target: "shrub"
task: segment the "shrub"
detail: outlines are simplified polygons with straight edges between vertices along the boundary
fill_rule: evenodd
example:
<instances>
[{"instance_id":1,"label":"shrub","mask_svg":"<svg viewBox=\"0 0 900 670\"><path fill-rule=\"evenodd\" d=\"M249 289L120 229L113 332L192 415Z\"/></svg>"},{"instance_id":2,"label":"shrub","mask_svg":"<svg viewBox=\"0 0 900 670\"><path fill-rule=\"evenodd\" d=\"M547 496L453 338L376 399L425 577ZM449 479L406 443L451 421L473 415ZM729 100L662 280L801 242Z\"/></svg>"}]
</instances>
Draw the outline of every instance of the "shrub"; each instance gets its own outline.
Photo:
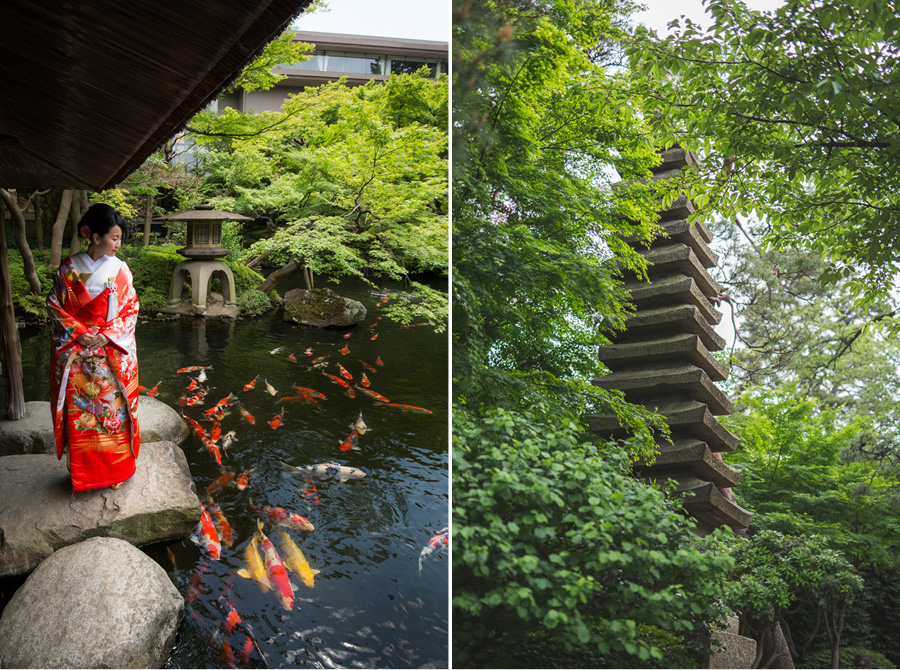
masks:
<instances>
[{"instance_id":1,"label":"shrub","mask_svg":"<svg viewBox=\"0 0 900 670\"><path fill-rule=\"evenodd\" d=\"M36 296L30 293L30 287L24 273L24 264L20 253L15 248L9 248L8 253L10 277L14 311L17 317L42 320L46 318L46 299L53 284L55 272L48 264L49 252L33 252L35 267L41 286L41 296Z\"/></svg>"},{"instance_id":2,"label":"shrub","mask_svg":"<svg viewBox=\"0 0 900 670\"><path fill-rule=\"evenodd\" d=\"M242 314L246 316L260 316L271 310L273 307L268 295L256 289L249 289L238 295L237 304Z\"/></svg>"},{"instance_id":3,"label":"shrub","mask_svg":"<svg viewBox=\"0 0 900 670\"><path fill-rule=\"evenodd\" d=\"M897 666L881 653L871 650L858 647L843 647L840 649L839 668L854 668L853 662L856 655L863 654L871 655L871 668L882 668L895 669ZM831 649L824 649L807 655L803 663L797 667L806 668L831 668Z\"/></svg>"},{"instance_id":4,"label":"shrub","mask_svg":"<svg viewBox=\"0 0 900 670\"><path fill-rule=\"evenodd\" d=\"M149 287L138 293L140 305L140 313L155 314L167 306L167 295L160 293L155 287Z\"/></svg>"}]
</instances>

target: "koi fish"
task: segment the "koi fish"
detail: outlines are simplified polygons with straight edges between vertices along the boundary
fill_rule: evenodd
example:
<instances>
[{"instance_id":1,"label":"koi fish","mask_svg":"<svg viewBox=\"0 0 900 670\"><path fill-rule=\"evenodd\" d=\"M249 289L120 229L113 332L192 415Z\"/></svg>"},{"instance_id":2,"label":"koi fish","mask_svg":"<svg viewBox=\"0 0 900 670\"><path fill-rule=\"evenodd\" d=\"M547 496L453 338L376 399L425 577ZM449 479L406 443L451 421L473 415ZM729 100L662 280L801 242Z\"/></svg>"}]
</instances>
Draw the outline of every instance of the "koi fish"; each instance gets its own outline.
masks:
<instances>
[{"instance_id":1,"label":"koi fish","mask_svg":"<svg viewBox=\"0 0 900 670\"><path fill-rule=\"evenodd\" d=\"M148 390L148 396L151 397L155 397L159 394L158 387L161 382L160 380L155 386Z\"/></svg>"},{"instance_id":2,"label":"koi fish","mask_svg":"<svg viewBox=\"0 0 900 670\"><path fill-rule=\"evenodd\" d=\"M253 469L246 470L240 473L237 477L235 484L236 488L241 491L245 490L249 484L249 474L255 471L255 468L251 468Z\"/></svg>"},{"instance_id":3,"label":"koi fish","mask_svg":"<svg viewBox=\"0 0 900 670\"><path fill-rule=\"evenodd\" d=\"M186 406L195 406L204 404L206 392L201 391L186 400Z\"/></svg>"},{"instance_id":4,"label":"koi fish","mask_svg":"<svg viewBox=\"0 0 900 670\"><path fill-rule=\"evenodd\" d=\"M416 323L404 325L399 326L402 328L409 328L421 326L425 326L429 325L429 324L425 322L420 322L422 323Z\"/></svg>"},{"instance_id":5,"label":"koi fish","mask_svg":"<svg viewBox=\"0 0 900 670\"><path fill-rule=\"evenodd\" d=\"M360 411L359 415L355 422L350 424L351 429L355 431L360 435L363 435L369 430L363 419L362 411Z\"/></svg>"},{"instance_id":6,"label":"koi fish","mask_svg":"<svg viewBox=\"0 0 900 670\"><path fill-rule=\"evenodd\" d=\"M166 546L166 553L171 562L173 567L173 571L177 572L177 567L175 555L170 546Z\"/></svg>"},{"instance_id":7,"label":"koi fish","mask_svg":"<svg viewBox=\"0 0 900 670\"><path fill-rule=\"evenodd\" d=\"M305 351L305 355L310 356L310 358L313 354L311 347Z\"/></svg>"},{"instance_id":8,"label":"koi fish","mask_svg":"<svg viewBox=\"0 0 900 670\"><path fill-rule=\"evenodd\" d=\"M243 621L235 609L227 600L225 596L220 596L219 600L215 601L222 611L225 617L225 629L228 636L237 642L238 656L245 667L269 667L266 659L254 637L251 627ZM226 666L235 668L233 651L227 641L222 642L225 653ZM254 659L254 655L259 657ZM230 657L228 651L231 651Z\"/></svg>"},{"instance_id":9,"label":"koi fish","mask_svg":"<svg viewBox=\"0 0 900 670\"><path fill-rule=\"evenodd\" d=\"M242 568L236 572L240 577L251 579L259 584L264 593L274 588L267 574L265 566L260 556L257 548L258 538L254 536L246 548L244 557L249 569Z\"/></svg>"},{"instance_id":10,"label":"koi fish","mask_svg":"<svg viewBox=\"0 0 900 670\"><path fill-rule=\"evenodd\" d=\"M386 406L397 408L403 411L410 412L428 414L432 414L434 413L430 410L420 407L396 403L387 403Z\"/></svg>"},{"instance_id":11,"label":"koi fish","mask_svg":"<svg viewBox=\"0 0 900 670\"><path fill-rule=\"evenodd\" d=\"M274 349L269 352L272 355L276 355L282 351L283 351L285 347L281 346Z\"/></svg>"},{"instance_id":12,"label":"koi fish","mask_svg":"<svg viewBox=\"0 0 900 670\"><path fill-rule=\"evenodd\" d=\"M304 493L305 498L312 498L315 505L318 506L320 502L318 497L317 490L315 486L310 486ZM312 484L313 481L310 477L307 481L308 484Z\"/></svg>"},{"instance_id":13,"label":"koi fish","mask_svg":"<svg viewBox=\"0 0 900 670\"><path fill-rule=\"evenodd\" d=\"M215 560L219 560L221 546L218 534L210 516L205 507L200 502L201 514L201 519L197 531L195 530L196 542L206 549L210 556Z\"/></svg>"},{"instance_id":14,"label":"koi fish","mask_svg":"<svg viewBox=\"0 0 900 670\"><path fill-rule=\"evenodd\" d=\"M305 518L293 512L290 512L280 507L256 506L251 499L249 505L259 516L263 516L272 524L278 526L282 526L297 530L313 531L315 529L312 523Z\"/></svg>"},{"instance_id":15,"label":"koi fish","mask_svg":"<svg viewBox=\"0 0 900 670\"><path fill-rule=\"evenodd\" d=\"M327 399L325 395L322 393L310 388L294 385L293 387L297 393L313 397L319 399Z\"/></svg>"},{"instance_id":16,"label":"koi fish","mask_svg":"<svg viewBox=\"0 0 900 670\"><path fill-rule=\"evenodd\" d=\"M219 401L211 408L204 413L205 416L210 416L229 407L237 400L237 396L230 392L229 395Z\"/></svg>"},{"instance_id":17,"label":"koi fish","mask_svg":"<svg viewBox=\"0 0 900 670\"><path fill-rule=\"evenodd\" d=\"M245 385L244 385L243 389L244 391L248 391L254 388L258 378L258 374L256 377Z\"/></svg>"},{"instance_id":18,"label":"koi fish","mask_svg":"<svg viewBox=\"0 0 900 670\"><path fill-rule=\"evenodd\" d=\"M207 376L205 370L201 370L200 374L198 375L197 380L201 384L207 380Z\"/></svg>"},{"instance_id":19,"label":"koi fish","mask_svg":"<svg viewBox=\"0 0 900 670\"><path fill-rule=\"evenodd\" d=\"M349 388L349 384L344 380L337 376L328 373L323 371L322 374L328 377L335 383L345 388Z\"/></svg>"},{"instance_id":20,"label":"koi fish","mask_svg":"<svg viewBox=\"0 0 900 670\"><path fill-rule=\"evenodd\" d=\"M381 299L381 303L387 303L388 301L388 296L383 296Z\"/></svg>"},{"instance_id":21,"label":"koi fish","mask_svg":"<svg viewBox=\"0 0 900 670\"><path fill-rule=\"evenodd\" d=\"M200 562L193 573L184 597L186 602L191 605L198 596L202 594L201 588L201 584L205 575L210 570L210 564L206 562Z\"/></svg>"},{"instance_id":22,"label":"koi fish","mask_svg":"<svg viewBox=\"0 0 900 670\"><path fill-rule=\"evenodd\" d=\"M372 372L378 372L378 369L368 364L361 360L358 361L369 371Z\"/></svg>"},{"instance_id":23,"label":"koi fish","mask_svg":"<svg viewBox=\"0 0 900 670\"><path fill-rule=\"evenodd\" d=\"M360 382L362 386L368 388L370 385L370 381L367 377L365 373L362 373L362 374Z\"/></svg>"},{"instance_id":24,"label":"koi fish","mask_svg":"<svg viewBox=\"0 0 900 670\"><path fill-rule=\"evenodd\" d=\"M280 427L282 423L285 412L283 408L282 411L277 415L272 420L268 422L269 426L274 430Z\"/></svg>"},{"instance_id":25,"label":"koi fish","mask_svg":"<svg viewBox=\"0 0 900 670\"><path fill-rule=\"evenodd\" d=\"M200 385L196 379L192 378L191 377L191 382L189 386L187 387L187 391L194 391L199 388L200 388Z\"/></svg>"},{"instance_id":26,"label":"koi fish","mask_svg":"<svg viewBox=\"0 0 900 670\"><path fill-rule=\"evenodd\" d=\"M284 609L291 610L294 604L294 587L290 581L284 564L271 541L264 535L262 522L258 520L258 536L263 549L267 574L277 596Z\"/></svg>"},{"instance_id":27,"label":"koi fish","mask_svg":"<svg viewBox=\"0 0 900 670\"><path fill-rule=\"evenodd\" d=\"M237 439L235 435L235 431L231 430L222 437L221 449L227 452L227 450Z\"/></svg>"},{"instance_id":28,"label":"koi fish","mask_svg":"<svg viewBox=\"0 0 900 670\"><path fill-rule=\"evenodd\" d=\"M345 379L349 381L352 380L352 376L342 365L338 364L339 374Z\"/></svg>"},{"instance_id":29,"label":"koi fish","mask_svg":"<svg viewBox=\"0 0 900 670\"><path fill-rule=\"evenodd\" d=\"M375 365L381 367L383 367L384 364L380 356L378 356L375 361Z\"/></svg>"},{"instance_id":30,"label":"koi fish","mask_svg":"<svg viewBox=\"0 0 900 670\"><path fill-rule=\"evenodd\" d=\"M377 333L375 334L368 339L372 340L376 340L378 338L378 334Z\"/></svg>"},{"instance_id":31,"label":"koi fish","mask_svg":"<svg viewBox=\"0 0 900 670\"><path fill-rule=\"evenodd\" d=\"M340 354L345 355L349 353L349 345L345 345L339 352Z\"/></svg>"},{"instance_id":32,"label":"koi fish","mask_svg":"<svg viewBox=\"0 0 900 670\"><path fill-rule=\"evenodd\" d=\"M310 588L314 588L314 575L319 574L319 570L312 569L302 551L289 535L286 531L282 536L282 546L285 556L284 564L287 568L299 576L306 587Z\"/></svg>"},{"instance_id":33,"label":"koi fish","mask_svg":"<svg viewBox=\"0 0 900 670\"><path fill-rule=\"evenodd\" d=\"M377 320L376 323L371 324L369 327L371 328L375 328L377 325Z\"/></svg>"},{"instance_id":34,"label":"koi fish","mask_svg":"<svg viewBox=\"0 0 900 670\"><path fill-rule=\"evenodd\" d=\"M271 384L267 381L265 382L267 391L270 395L274 396L278 393L277 392Z\"/></svg>"},{"instance_id":35,"label":"koi fish","mask_svg":"<svg viewBox=\"0 0 900 670\"><path fill-rule=\"evenodd\" d=\"M211 495L217 493L227 486L231 484L235 477L235 472L223 469L222 475L216 480L210 483L206 488L207 494Z\"/></svg>"},{"instance_id":36,"label":"koi fish","mask_svg":"<svg viewBox=\"0 0 900 670\"><path fill-rule=\"evenodd\" d=\"M449 546L449 531L448 527L444 527L434 535L420 553L418 561L419 574L421 577L422 565L422 560L442 550L445 546Z\"/></svg>"},{"instance_id":37,"label":"koi fish","mask_svg":"<svg viewBox=\"0 0 900 670\"><path fill-rule=\"evenodd\" d=\"M212 366L190 366L176 370L176 373L194 372L196 371L203 370L212 369Z\"/></svg>"},{"instance_id":38,"label":"koi fish","mask_svg":"<svg viewBox=\"0 0 900 670\"><path fill-rule=\"evenodd\" d=\"M232 529L219 505L214 502L212 498L208 494L207 501L210 515L222 543L229 547L233 545L234 538Z\"/></svg>"},{"instance_id":39,"label":"koi fish","mask_svg":"<svg viewBox=\"0 0 900 670\"><path fill-rule=\"evenodd\" d=\"M311 404L318 407L318 401L307 395L302 394L295 396L287 396L283 397L275 402L278 404L289 402L294 402Z\"/></svg>"},{"instance_id":40,"label":"koi fish","mask_svg":"<svg viewBox=\"0 0 900 670\"><path fill-rule=\"evenodd\" d=\"M217 442L221 436L222 432L221 423L215 419L211 419L213 426L209 433L210 440L214 442Z\"/></svg>"},{"instance_id":41,"label":"koi fish","mask_svg":"<svg viewBox=\"0 0 900 670\"><path fill-rule=\"evenodd\" d=\"M286 475L295 473L312 476L324 479L331 478L336 478L343 482L351 478L358 479L366 477L365 472L357 468L330 463L324 463L313 465L297 467L281 462Z\"/></svg>"},{"instance_id":42,"label":"koi fish","mask_svg":"<svg viewBox=\"0 0 900 670\"><path fill-rule=\"evenodd\" d=\"M221 457L221 453L217 445L211 440L204 435L201 439L201 441L215 460L217 464L221 465L222 461Z\"/></svg>"},{"instance_id":43,"label":"koi fish","mask_svg":"<svg viewBox=\"0 0 900 670\"><path fill-rule=\"evenodd\" d=\"M238 407L244 420L251 424L255 424L255 417L247 411L244 407L239 405Z\"/></svg>"},{"instance_id":44,"label":"koi fish","mask_svg":"<svg viewBox=\"0 0 900 670\"><path fill-rule=\"evenodd\" d=\"M312 364L315 365L322 362L323 361L329 357L329 355L323 355L312 360Z\"/></svg>"},{"instance_id":45,"label":"koi fish","mask_svg":"<svg viewBox=\"0 0 900 670\"><path fill-rule=\"evenodd\" d=\"M375 400L386 403L390 402L387 398L369 389L359 387L358 385L354 385L356 389Z\"/></svg>"},{"instance_id":46,"label":"koi fish","mask_svg":"<svg viewBox=\"0 0 900 670\"><path fill-rule=\"evenodd\" d=\"M294 354L292 353L291 353L288 358L293 362L297 362L297 360Z\"/></svg>"},{"instance_id":47,"label":"koi fish","mask_svg":"<svg viewBox=\"0 0 900 670\"><path fill-rule=\"evenodd\" d=\"M178 401L179 406L183 408L186 406L187 402L187 393L183 392L179 398Z\"/></svg>"},{"instance_id":48,"label":"koi fish","mask_svg":"<svg viewBox=\"0 0 900 670\"><path fill-rule=\"evenodd\" d=\"M196 421L184 415L183 419L190 425L192 429L199 438L203 439L206 435L205 431L201 425Z\"/></svg>"},{"instance_id":49,"label":"koi fish","mask_svg":"<svg viewBox=\"0 0 900 670\"><path fill-rule=\"evenodd\" d=\"M343 338L347 339L352 335L350 334L352 333L348 332L343 335Z\"/></svg>"},{"instance_id":50,"label":"koi fish","mask_svg":"<svg viewBox=\"0 0 900 670\"><path fill-rule=\"evenodd\" d=\"M340 442L340 451L359 450L358 443L358 434L354 429L350 434L346 440Z\"/></svg>"},{"instance_id":51,"label":"koi fish","mask_svg":"<svg viewBox=\"0 0 900 670\"><path fill-rule=\"evenodd\" d=\"M355 392L353 388L348 386L345 390L346 395L351 398L355 398L356 396Z\"/></svg>"}]
</instances>

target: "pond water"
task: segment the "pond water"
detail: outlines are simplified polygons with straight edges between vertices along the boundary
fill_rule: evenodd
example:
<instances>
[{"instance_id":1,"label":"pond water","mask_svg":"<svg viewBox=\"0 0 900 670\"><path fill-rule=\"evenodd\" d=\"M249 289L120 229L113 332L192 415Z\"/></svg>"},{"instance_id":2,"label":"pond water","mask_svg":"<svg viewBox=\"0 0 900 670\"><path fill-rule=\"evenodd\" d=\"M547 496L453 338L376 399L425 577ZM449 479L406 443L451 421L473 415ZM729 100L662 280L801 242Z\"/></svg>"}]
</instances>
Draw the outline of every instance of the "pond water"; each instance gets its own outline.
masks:
<instances>
[{"instance_id":1,"label":"pond water","mask_svg":"<svg viewBox=\"0 0 900 670\"><path fill-rule=\"evenodd\" d=\"M449 561L445 551L433 554L419 564L419 552L448 521L448 338L426 326L404 328L379 317L381 297L401 287L388 285L382 292L347 283L329 288L363 303L369 312L365 322L354 328L316 329L283 323L279 310L265 318L226 322L185 317L175 322L143 321L136 327L141 384L149 388L159 383L159 399L174 407L191 379L177 368L209 365L205 405L185 408L184 414L200 422L204 411L231 392L255 419L254 426L244 420L236 405L221 422L223 434L233 430L237 439L222 457L222 466L235 473L251 470L246 490L230 485L212 494L234 531L233 547L222 546L219 561L189 540L147 549L189 601L168 668L262 665L260 653L269 667L446 667L448 656ZM284 559L284 531L301 550L316 574L313 589L289 572L296 587L294 607L286 611L274 593L236 574L247 567L245 553L258 524L252 504L280 508L305 516L316 528L311 532L264 524L264 532ZM47 330L28 328L21 330L27 401L47 399ZM201 500L222 471L193 431L184 449ZM370 389L396 403L426 408L433 414L407 412L388 406L357 391L353 398L321 372L339 375L339 362L359 385L363 371L371 381ZM282 463L301 466L329 462L361 469L366 477L345 481L284 474ZM221 597L235 608L259 645L250 658L240 658L240 635L227 636ZM340 450L360 412L369 431L358 436L358 450ZM325 394L317 404L278 400L295 395L294 384ZM311 361L327 354L327 368L314 368ZM235 648L233 661L221 642L230 639ZM283 410L282 424L275 430L268 424ZM255 376L259 378L253 390L242 390ZM266 391L266 380L278 392L274 397ZM282 293L292 286L283 281L277 289ZM362 361L378 371L365 370Z\"/></svg>"}]
</instances>

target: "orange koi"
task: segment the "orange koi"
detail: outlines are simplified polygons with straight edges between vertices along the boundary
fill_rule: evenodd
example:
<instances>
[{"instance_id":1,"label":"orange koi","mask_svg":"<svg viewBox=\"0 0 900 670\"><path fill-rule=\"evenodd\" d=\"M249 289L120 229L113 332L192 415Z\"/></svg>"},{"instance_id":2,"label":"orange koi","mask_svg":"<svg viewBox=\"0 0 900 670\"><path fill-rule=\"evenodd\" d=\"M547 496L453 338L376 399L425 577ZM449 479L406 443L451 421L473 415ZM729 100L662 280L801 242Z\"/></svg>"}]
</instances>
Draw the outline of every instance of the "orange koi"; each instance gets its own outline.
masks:
<instances>
[{"instance_id":1,"label":"orange koi","mask_svg":"<svg viewBox=\"0 0 900 670\"><path fill-rule=\"evenodd\" d=\"M210 556L215 560L219 560L220 556L221 545L218 534L210 516L205 507L200 502L201 514L201 520L197 531L198 543L203 547L205 547Z\"/></svg>"},{"instance_id":2,"label":"orange koi","mask_svg":"<svg viewBox=\"0 0 900 670\"><path fill-rule=\"evenodd\" d=\"M265 559L266 568L269 579L280 602L286 610L291 610L294 604L294 598L293 587L289 580L285 566L270 540L264 535L262 522L258 520L258 527L257 536L262 546Z\"/></svg>"},{"instance_id":3,"label":"orange koi","mask_svg":"<svg viewBox=\"0 0 900 670\"><path fill-rule=\"evenodd\" d=\"M179 398L178 402L179 406L183 408L186 406L187 402L187 393L183 392Z\"/></svg>"},{"instance_id":4,"label":"orange koi","mask_svg":"<svg viewBox=\"0 0 900 670\"><path fill-rule=\"evenodd\" d=\"M374 340L378 338L378 334L376 332L376 334L372 336L368 339L373 340Z\"/></svg>"},{"instance_id":5,"label":"orange koi","mask_svg":"<svg viewBox=\"0 0 900 670\"><path fill-rule=\"evenodd\" d=\"M377 320L376 323L371 324L369 327L371 328L375 328L377 325Z\"/></svg>"},{"instance_id":6,"label":"orange koi","mask_svg":"<svg viewBox=\"0 0 900 670\"><path fill-rule=\"evenodd\" d=\"M374 372L378 372L378 369L368 364L361 360L358 361L363 365L364 369L365 368L369 371Z\"/></svg>"},{"instance_id":7,"label":"orange koi","mask_svg":"<svg viewBox=\"0 0 900 670\"><path fill-rule=\"evenodd\" d=\"M361 382L362 386L368 388L370 385L370 381L367 377L365 373L362 373Z\"/></svg>"},{"instance_id":8,"label":"orange koi","mask_svg":"<svg viewBox=\"0 0 900 670\"><path fill-rule=\"evenodd\" d=\"M190 426L198 437L202 439L206 436L205 430L203 428L198 422L190 418L185 416L184 419Z\"/></svg>"},{"instance_id":9,"label":"orange koi","mask_svg":"<svg viewBox=\"0 0 900 670\"><path fill-rule=\"evenodd\" d=\"M312 364L314 365L323 361L330 356L328 355L323 355L312 360Z\"/></svg>"},{"instance_id":10,"label":"orange koi","mask_svg":"<svg viewBox=\"0 0 900 670\"><path fill-rule=\"evenodd\" d=\"M338 364L339 374L345 379L349 381L352 380L352 376L342 365Z\"/></svg>"},{"instance_id":11,"label":"orange koi","mask_svg":"<svg viewBox=\"0 0 900 670\"><path fill-rule=\"evenodd\" d=\"M381 303L387 303L388 301L388 296L383 296L381 299Z\"/></svg>"},{"instance_id":12,"label":"orange koi","mask_svg":"<svg viewBox=\"0 0 900 670\"><path fill-rule=\"evenodd\" d=\"M139 384L137 388L138 392L145 391L147 390L147 388Z\"/></svg>"},{"instance_id":13,"label":"orange koi","mask_svg":"<svg viewBox=\"0 0 900 670\"><path fill-rule=\"evenodd\" d=\"M387 398L369 389L364 388L354 385L356 389L368 396L378 401L386 403L390 402Z\"/></svg>"},{"instance_id":14,"label":"orange koi","mask_svg":"<svg viewBox=\"0 0 900 670\"><path fill-rule=\"evenodd\" d=\"M315 398L322 399L327 399L324 394L313 389L294 385L293 387L298 394L302 394L310 396Z\"/></svg>"},{"instance_id":15,"label":"orange koi","mask_svg":"<svg viewBox=\"0 0 900 670\"><path fill-rule=\"evenodd\" d=\"M375 361L375 365L380 366L378 367L383 367L384 364L380 357L381 356L378 356Z\"/></svg>"},{"instance_id":16,"label":"orange koi","mask_svg":"<svg viewBox=\"0 0 900 670\"><path fill-rule=\"evenodd\" d=\"M224 470L221 476L216 480L212 482L207 486L206 490L208 495L216 494L231 483L234 480L236 473L228 470Z\"/></svg>"},{"instance_id":17,"label":"orange koi","mask_svg":"<svg viewBox=\"0 0 900 670\"><path fill-rule=\"evenodd\" d=\"M176 370L176 373L194 372L196 371L203 370L212 369L212 366L190 366Z\"/></svg>"},{"instance_id":18,"label":"orange koi","mask_svg":"<svg viewBox=\"0 0 900 670\"><path fill-rule=\"evenodd\" d=\"M318 401L309 396L305 394L299 394L296 396L287 396L283 397L276 402L276 404L288 402L294 402L311 404L318 407Z\"/></svg>"},{"instance_id":19,"label":"orange koi","mask_svg":"<svg viewBox=\"0 0 900 670\"><path fill-rule=\"evenodd\" d=\"M249 483L249 474L254 472L255 468L253 469L245 470L238 475L235 484L237 489L243 491L248 487Z\"/></svg>"},{"instance_id":20,"label":"orange koi","mask_svg":"<svg viewBox=\"0 0 900 670\"><path fill-rule=\"evenodd\" d=\"M251 499L249 502L250 507L259 515L266 518L272 525L288 527L295 530L314 531L314 526L306 518L280 507L256 506Z\"/></svg>"},{"instance_id":21,"label":"orange koi","mask_svg":"<svg viewBox=\"0 0 900 670\"><path fill-rule=\"evenodd\" d=\"M186 602L190 605L202 593L200 588L203 578L210 568L210 564L206 562L201 562L198 565L192 576L184 597Z\"/></svg>"},{"instance_id":22,"label":"orange koi","mask_svg":"<svg viewBox=\"0 0 900 670\"><path fill-rule=\"evenodd\" d=\"M209 437L213 442L217 442L221 436L222 432L222 428L220 422L214 419L211 419L213 426L209 433Z\"/></svg>"},{"instance_id":23,"label":"orange koi","mask_svg":"<svg viewBox=\"0 0 900 670\"><path fill-rule=\"evenodd\" d=\"M244 420L251 424L255 424L255 417L250 413L242 406L239 405L238 407Z\"/></svg>"},{"instance_id":24,"label":"orange koi","mask_svg":"<svg viewBox=\"0 0 900 670\"><path fill-rule=\"evenodd\" d=\"M248 391L255 387L256 382L258 378L258 374L257 377L255 377L243 387L243 391Z\"/></svg>"},{"instance_id":25,"label":"orange koi","mask_svg":"<svg viewBox=\"0 0 900 670\"><path fill-rule=\"evenodd\" d=\"M292 352L288 357L290 361L297 362L297 360L294 354Z\"/></svg>"},{"instance_id":26,"label":"orange koi","mask_svg":"<svg viewBox=\"0 0 900 670\"><path fill-rule=\"evenodd\" d=\"M349 384L345 381L339 377L328 373L323 371L322 374L328 377L335 383L345 388L349 388Z\"/></svg>"},{"instance_id":27,"label":"orange koi","mask_svg":"<svg viewBox=\"0 0 900 670\"><path fill-rule=\"evenodd\" d=\"M387 407L388 406L400 409L403 411L418 413L433 414L433 412L427 409L420 407L396 403L387 403Z\"/></svg>"},{"instance_id":28,"label":"orange koi","mask_svg":"<svg viewBox=\"0 0 900 670\"><path fill-rule=\"evenodd\" d=\"M340 354L345 355L349 353L349 345L345 345L339 352Z\"/></svg>"},{"instance_id":29,"label":"orange koi","mask_svg":"<svg viewBox=\"0 0 900 670\"><path fill-rule=\"evenodd\" d=\"M244 667L269 667L265 657L259 647L248 624L243 621L235 609L227 600L225 596L221 596L217 602L225 616L225 628L227 635L237 641L238 656ZM223 651L227 650L225 654L226 666L235 667L234 653L227 641L223 641Z\"/></svg>"},{"instance_id":30,"label":"orange koi","mask_svg":"<svg viewBox=\"0 0 900 670\"><path fill-rule=\"evenodd\" d=\"M355 430L350 433L347 439L340 443L340 451L359 450L358 443L358 434Z\"/></svg>"},{"instance_id":31,"label":"orange koi","mask_svg":"<svg viewBox=\"0 0 900 670\"><path fill-rule=\"evenodd\" d=\"M345 334L344 333L343 338L348 339L351 335L351 333L349 332Z\"/></svg>"},{"instance_id":32,"label":"orange koi","mask_svg":"<svg viewBox=\"0 0 900 670\"><path fill-rule=\"evenodd\" d=\"M234 538L232 529L224 514L218 504L216 504L210 496L207 496L207 501L209 512L222 543L229 547L233 545Z\"/></svg>"},{"instance_id":33,"label":"orange koi","mask_svg":"<svg viewBox=\"0 0 900 670\"><path fill-rule=\"evenodd\" d=\"M348 386L345 390L346 395L350 398L355 398L356 396L355 392L353 388Z\"/></svg>"},{"instance_id":34,"label":"orange koi","mask_svg":"<svg viewBox=\"0 0 900 670\"><path fill-rule=\"evenodd\" d=\"M284 408L278 415L276 415L272 420L268 422L269 426L273 429L276 429L280 427L282 423L284 415Z\"/></svg>"},{"instance_id":35,"label":"orange koi","mask_svg":"<svg viewBox=\"0 0 900 670\"><path fill-rule=\"evenodd\" d=\"M215 460L217 464L221 465L222 461L221 457L221 453L217 445L213 441L205 436L201 438L201 441Z\"/></svg>"}]
</instances>

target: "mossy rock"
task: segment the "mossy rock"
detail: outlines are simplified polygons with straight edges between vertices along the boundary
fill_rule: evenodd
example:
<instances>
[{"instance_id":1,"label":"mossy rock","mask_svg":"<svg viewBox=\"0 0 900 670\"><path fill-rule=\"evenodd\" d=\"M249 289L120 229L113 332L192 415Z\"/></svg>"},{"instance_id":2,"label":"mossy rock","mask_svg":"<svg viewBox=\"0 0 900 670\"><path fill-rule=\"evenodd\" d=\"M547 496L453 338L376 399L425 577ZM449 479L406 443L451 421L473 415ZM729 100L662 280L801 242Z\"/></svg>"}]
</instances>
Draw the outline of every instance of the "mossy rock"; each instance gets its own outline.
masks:
<instances>
[{"instance_id":1,"label":"mossy rock","mask_svg":"<svg viewBox=\"0 0 900 670\"><path fill-rule=\"evenodd\" d=\"M318 327L343 327L355 325L365 320L368 311L360 302L340 296L330 289L322 288L320 289L292 289L284 294L284 320L289 322Z\"/></svg>"}]
</instances>

